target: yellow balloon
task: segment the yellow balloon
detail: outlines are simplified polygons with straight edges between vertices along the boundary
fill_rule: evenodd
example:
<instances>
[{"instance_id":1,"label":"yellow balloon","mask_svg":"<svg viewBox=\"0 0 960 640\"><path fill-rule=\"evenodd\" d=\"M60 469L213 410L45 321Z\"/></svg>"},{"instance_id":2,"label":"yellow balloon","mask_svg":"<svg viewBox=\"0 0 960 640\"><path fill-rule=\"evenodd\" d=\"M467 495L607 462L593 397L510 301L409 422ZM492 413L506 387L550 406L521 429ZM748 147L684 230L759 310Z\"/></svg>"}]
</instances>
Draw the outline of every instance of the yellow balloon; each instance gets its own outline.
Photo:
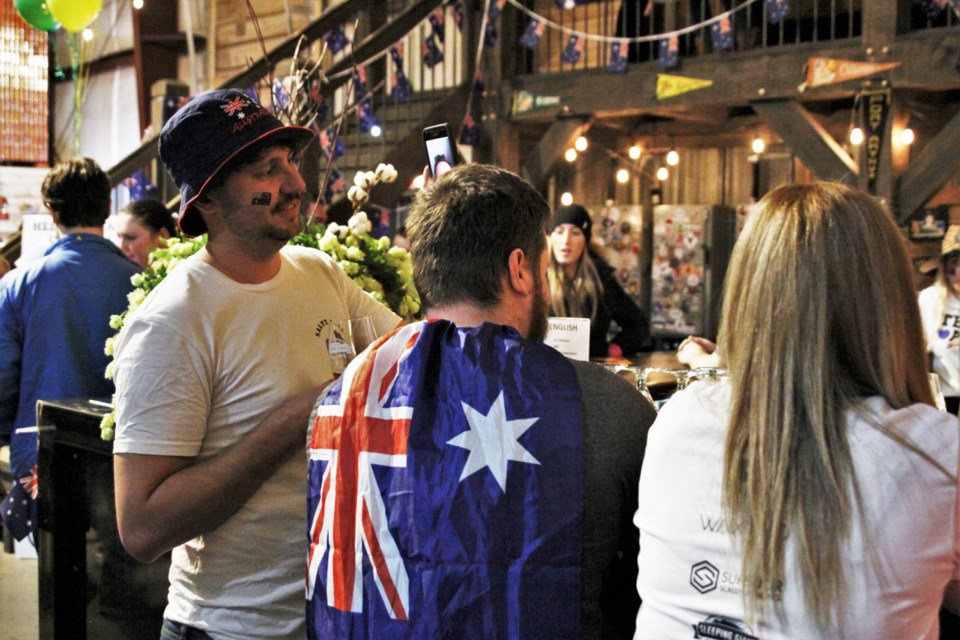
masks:
<instances>
[{"instance_id":1,"label":"yellow balloon","mask_svg":"<svg viewBox=\"0 0 960 640\"><path fill-rule=\"evenodd\" d=\"M103 0L47 0L47 5L52 16L69 32L78 32L88 26L94 19L101 9Z\"/></svg>"}]
</instances>

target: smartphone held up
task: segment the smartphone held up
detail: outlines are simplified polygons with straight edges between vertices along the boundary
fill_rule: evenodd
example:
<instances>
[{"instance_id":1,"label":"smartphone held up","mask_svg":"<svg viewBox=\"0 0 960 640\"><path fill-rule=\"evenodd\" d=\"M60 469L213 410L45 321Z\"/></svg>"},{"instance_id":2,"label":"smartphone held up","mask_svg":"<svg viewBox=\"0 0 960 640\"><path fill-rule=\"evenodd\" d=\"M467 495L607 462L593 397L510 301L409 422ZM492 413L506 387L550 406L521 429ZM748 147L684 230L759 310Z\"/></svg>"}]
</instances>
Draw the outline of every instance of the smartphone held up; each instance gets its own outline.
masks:
<instances>
[{"instance_id":1,"label":"smartphone held up","mask_svg":"<svg viewBox=\"0 0 960 640\"><path fill-rule=\"evenodd\" d=\"M458 163L458 156L452 130L447 123L444 123L424 128L422 133L424 148L431 176L437 177L445 173Z\"/></svg>"}]
</instances>

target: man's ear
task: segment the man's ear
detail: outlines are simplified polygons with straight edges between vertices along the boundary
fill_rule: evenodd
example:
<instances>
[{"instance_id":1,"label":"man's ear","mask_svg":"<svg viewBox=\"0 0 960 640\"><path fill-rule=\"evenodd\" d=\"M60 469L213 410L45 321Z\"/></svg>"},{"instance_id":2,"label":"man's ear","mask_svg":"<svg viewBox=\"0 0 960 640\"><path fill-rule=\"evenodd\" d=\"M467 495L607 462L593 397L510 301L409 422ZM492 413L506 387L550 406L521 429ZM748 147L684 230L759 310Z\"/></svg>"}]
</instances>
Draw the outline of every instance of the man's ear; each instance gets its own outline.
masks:
<instances>
[{"instance_id":1,"label":"man's ear","mask_svg":"<svg viewBox=\"0 0 960 640\"><path fill-rule=\"evenodd\" d=\"M533 271L528 268L528 261L522 249L516 248L509 253L508 262L508 284L515 292L522 295L526 295L534 290L534 284L532 278Z\"/></svg>"}]
</instances>

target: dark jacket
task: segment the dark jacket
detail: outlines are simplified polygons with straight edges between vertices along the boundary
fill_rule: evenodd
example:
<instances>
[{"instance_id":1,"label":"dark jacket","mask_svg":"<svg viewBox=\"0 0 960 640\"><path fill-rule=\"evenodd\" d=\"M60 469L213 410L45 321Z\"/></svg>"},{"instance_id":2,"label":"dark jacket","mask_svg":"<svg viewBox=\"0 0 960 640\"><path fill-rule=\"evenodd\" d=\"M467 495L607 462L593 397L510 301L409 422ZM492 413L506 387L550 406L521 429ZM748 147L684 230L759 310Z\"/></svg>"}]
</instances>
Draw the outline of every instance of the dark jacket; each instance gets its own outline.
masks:
<instances>
[{"instance_id":1,"label":"dark jacket","mask_svg":"<svg viewBox=\"0 0 960 640\"><path fill-rule=\"evenodd\" d=\"M649 348L650 340L649 323L648 319L636 303L622 288L617 279L615 270L601 258L595 254L591 253L603 286L604 292L595 319L591 324L590 347L590 358L607 356L607 334L613 320L621 329L610 341L620 347L624 356L630 356Z\"/></svg>"}]
</instances>

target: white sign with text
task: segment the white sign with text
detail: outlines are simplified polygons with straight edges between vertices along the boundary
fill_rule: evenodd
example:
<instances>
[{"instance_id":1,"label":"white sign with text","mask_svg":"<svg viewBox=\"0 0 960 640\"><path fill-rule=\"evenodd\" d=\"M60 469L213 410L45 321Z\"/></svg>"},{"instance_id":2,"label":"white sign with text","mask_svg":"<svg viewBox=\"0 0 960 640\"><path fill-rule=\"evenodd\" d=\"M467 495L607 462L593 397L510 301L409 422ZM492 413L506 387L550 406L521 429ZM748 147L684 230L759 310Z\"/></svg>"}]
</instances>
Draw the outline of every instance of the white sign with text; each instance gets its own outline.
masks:
<instances>
[{"instance_id":1,"label":"white sign with text","mask_svg":"<svg viewBox=\"0 0 960 640\"><path fill-rule=\"evenodd\" d=\"M584 361L589 361L590 333L590 318L551 317L548 321L548 330L544 340L546 344L556 349L569 358Z\"/></svg>"}]
</instances>

